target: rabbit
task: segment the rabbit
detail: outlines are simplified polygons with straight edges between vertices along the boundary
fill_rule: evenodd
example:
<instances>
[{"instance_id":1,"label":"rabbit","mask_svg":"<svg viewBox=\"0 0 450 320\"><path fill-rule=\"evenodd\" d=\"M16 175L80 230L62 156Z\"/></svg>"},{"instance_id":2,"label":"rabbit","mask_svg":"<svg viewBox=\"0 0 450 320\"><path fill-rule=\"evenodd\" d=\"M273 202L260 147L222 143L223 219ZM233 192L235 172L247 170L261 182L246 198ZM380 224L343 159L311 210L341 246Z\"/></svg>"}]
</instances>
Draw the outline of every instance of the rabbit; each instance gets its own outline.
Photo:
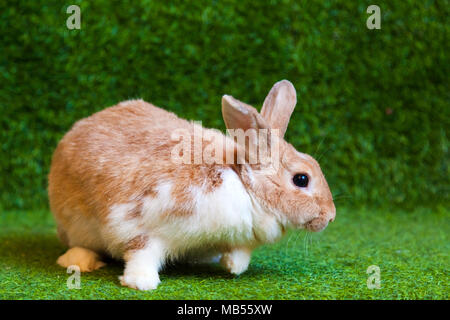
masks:
<instances>
[{"instance_id":1,"label":"rabbit","mask_svg":"<svg viewBox=\"0 0 450 320\"><path fill-rule=\"evenodd\" d=\"M270 139L251 134L243 142L218 130L204 128L198 123L181 119L174 114L141 100L129 100L105 109L75 123L58 144L52 158L48 188L50 208L55 217L59 239L70 249L56 260L62 266L78 265L81 272L89 272L104 266L103 255L125 261L124 273L119 278L121 285L140 290L154 290L160 282L159 272L166 262L218 256L220 263L228 272L238 275L247 270L253 249L261 245L277 241L290 229L323 230L335 217L336 211L330 190L318 163L311 156L299 152L283 138L297 101L295 88L290 81L283 80L274 84L265 99L260 114L255 108L228 95L222 96L222 115L228 130L269 130ZM181 131L201 144L200 153L211 147L225 151L232 161L222 161L226 154L214 153L212 161L182 162L173 155L188 156L198 151L180 148L180 139L175 133ZM256 151L270 144L278 146L277 168L271 163L249 160ZM184 146L192 146L191 140Z\"/></svg>"}]
</instances>

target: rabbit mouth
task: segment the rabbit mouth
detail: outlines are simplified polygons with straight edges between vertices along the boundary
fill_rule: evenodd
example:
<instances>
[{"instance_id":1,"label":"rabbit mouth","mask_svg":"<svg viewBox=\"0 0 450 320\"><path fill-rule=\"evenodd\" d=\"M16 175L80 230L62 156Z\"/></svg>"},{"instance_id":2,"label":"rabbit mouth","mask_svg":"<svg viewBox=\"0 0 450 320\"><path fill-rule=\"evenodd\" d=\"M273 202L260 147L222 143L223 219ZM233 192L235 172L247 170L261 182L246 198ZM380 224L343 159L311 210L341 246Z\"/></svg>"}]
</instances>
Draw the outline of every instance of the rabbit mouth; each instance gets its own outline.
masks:
<instances>
[{"instance_id":1,"label":"rabbit mouth","mask_svg":"<svg viewBox=\"0 0 450 320\"><path fill-rule=\"evenodd\" d=\"M317 217L319 218L315 218L307 222L304 226L306 230L314 232L319 232L325 229L328 225L328 219L326 219L322 217Z\"/></svg>"}]
</instances>

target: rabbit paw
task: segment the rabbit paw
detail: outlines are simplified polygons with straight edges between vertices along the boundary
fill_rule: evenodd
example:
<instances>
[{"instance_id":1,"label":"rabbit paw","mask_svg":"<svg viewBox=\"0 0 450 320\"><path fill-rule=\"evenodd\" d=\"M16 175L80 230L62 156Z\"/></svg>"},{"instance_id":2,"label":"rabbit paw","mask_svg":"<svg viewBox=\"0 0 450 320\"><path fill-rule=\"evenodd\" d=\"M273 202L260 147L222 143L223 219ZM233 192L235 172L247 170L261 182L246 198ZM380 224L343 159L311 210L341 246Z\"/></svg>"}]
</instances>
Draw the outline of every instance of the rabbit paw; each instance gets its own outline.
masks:
<instances>
[{"instance_id":1,"label":"rabbit paw","mask_svg":"<svg viewBox=\"0 0 450 320\"><path fill-rule=\"evenodd\" d=\"M72 265L77 265L81 272L90 272L98 269L106 265L101 261L99 255L95 252L91 250L85 248L79 247L73 247L64 254L57 259L57 264L63 267L67 268Z\"/></svg>"},{"instance_id":2,"label":"rabbit paw","mask_svg":"<svg viewBox=\"0 0 450 320\"><path fill-rule=\"evenodd\" d=\"M145 290L155 290L160 282L159 276L157 272L137 272L129 271L124 273L124 275L119 277L121 285L129 287L134 289L146 291Z\"/></svg>"},{"instance_id":3,"label":"rabbit paw","mask_svg":"<svg viewBox=\"0 0 450 320\"><path fill-rule=\"evenodd\" d=\"M247 249L236 249L229 252L223 254L220 262L223 267L228 271L233 274L238 275L246 271L250 262L251 251Z\"/></svg>"}]
</instances>

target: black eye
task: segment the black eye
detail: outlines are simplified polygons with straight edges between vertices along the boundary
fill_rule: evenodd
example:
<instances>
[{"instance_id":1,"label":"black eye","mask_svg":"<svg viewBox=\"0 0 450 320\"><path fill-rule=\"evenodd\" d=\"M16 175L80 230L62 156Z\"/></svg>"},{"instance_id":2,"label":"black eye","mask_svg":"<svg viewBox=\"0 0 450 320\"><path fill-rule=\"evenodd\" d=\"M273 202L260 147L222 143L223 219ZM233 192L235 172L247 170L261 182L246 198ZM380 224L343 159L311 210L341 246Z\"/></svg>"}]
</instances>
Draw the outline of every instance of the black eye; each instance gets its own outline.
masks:
<instances>
[{"instance_id":1,"label":"black eye","mask_svg":"<svg viewBox=\"0 0 450 320\"><path fill-rule=\"evenodd\" d=\"M308 186L309 179L307 175L303 174L295 174L293 178L293 182L296 186L304 188Z\"/></svg>"}]
</instances>

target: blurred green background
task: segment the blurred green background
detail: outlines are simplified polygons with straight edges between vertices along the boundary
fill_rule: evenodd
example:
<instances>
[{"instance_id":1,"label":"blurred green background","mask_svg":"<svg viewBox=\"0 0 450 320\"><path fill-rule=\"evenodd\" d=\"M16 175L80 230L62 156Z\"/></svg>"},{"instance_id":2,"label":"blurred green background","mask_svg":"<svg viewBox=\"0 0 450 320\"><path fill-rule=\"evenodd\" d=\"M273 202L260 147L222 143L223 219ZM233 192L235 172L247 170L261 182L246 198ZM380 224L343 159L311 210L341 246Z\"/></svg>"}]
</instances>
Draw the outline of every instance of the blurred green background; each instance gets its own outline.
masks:
<instances>
[{"instance_id":1,"label":"blurred green background","mask_svg":"<svg viewBox=\"0 0 450 320\"><path fill-rule=\"evenodd\" d=\"M449 177L448 137L450 124L449 103L449 1L375 1L381 8L381 30L368 30L366 9L374 1L325 1L321 0L271 1L240 0L226 1L120 1L103 0L89 1L4 1L0 1L0 139L2 155L0 159L0 210L47 208L47 177L52 153L58 141L75 121L122 100L140 97L189 119L202 120L205 126L224 128L220 110L220 99L223 94L230 94L259 108L272 84L281 79L289 79L297 89L298 103L287 132L287 140L300 150L318 158L338 204L403 206L404 207L448 205ZM71 3L81 6L81 30L68 30L66 9Z\"/></svg>"}]
</instances>

